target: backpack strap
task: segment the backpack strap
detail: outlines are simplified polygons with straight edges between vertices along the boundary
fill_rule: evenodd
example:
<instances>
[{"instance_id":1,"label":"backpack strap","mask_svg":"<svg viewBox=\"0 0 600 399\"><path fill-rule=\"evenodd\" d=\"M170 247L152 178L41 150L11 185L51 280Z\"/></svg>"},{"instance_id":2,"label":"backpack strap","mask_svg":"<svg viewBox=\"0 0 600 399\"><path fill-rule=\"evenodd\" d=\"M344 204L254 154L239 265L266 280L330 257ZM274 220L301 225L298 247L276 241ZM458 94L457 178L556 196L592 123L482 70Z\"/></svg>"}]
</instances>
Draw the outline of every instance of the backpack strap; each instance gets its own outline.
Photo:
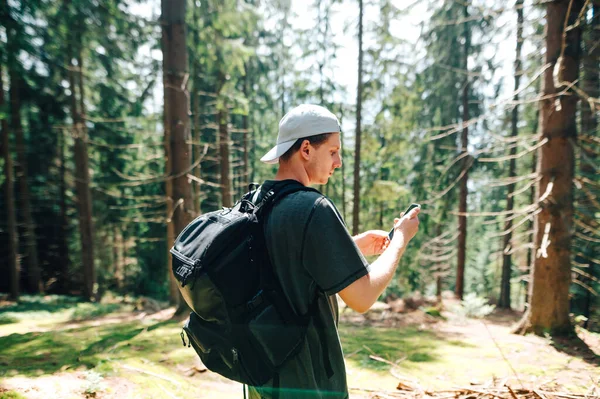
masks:
<instances>
[{"instance_id":1,"label":"backpack strap","mask_svg":"<svg viewBox=\"0 0 600 399\"><path fill-rule=\"evenodd\" d=\"M269 190L258 204L256 204L255 214L259 218L271 209L275 204L277 202L286 196L299 191L310 191L321 194L318 190L303 185L299 182L294 180L288 180L275 189Z\"/></svg>"}]
</instances>

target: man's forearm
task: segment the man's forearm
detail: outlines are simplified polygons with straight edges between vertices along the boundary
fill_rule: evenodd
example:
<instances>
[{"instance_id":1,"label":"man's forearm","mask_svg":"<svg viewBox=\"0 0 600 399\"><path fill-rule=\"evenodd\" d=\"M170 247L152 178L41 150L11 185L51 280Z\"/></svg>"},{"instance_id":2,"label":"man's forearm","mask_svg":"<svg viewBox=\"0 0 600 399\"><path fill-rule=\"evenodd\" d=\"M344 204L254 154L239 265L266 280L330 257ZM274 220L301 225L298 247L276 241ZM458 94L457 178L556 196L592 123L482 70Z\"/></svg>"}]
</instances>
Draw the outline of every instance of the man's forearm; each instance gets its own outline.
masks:
<instances>
[{"instance_id":1,"label":"man's forearm","mask_svg":"<svg viewBox=\"0 0 600 399\"><path fill-rule=\"evenodd\" d=\"M403 255L406 247L406 243L404 238L401 233L397 233L392 240L387 248L371 265L371 269L369 274L374 297L373 304L389 284L393 278L399 262Z\"/></svg>"},{"instance_id":2,"label":"man's forearm","mask_svg":"<svg viewBox=\"0 0 600 399\"><path fill-rule=\"evenodd\" d=\"M340 295L347 305L356 311L362 313L367 311L373 304L385 289L393 277L398 264L404 252L407 242L402 234L397 232L386 250L371 264L369 273L340 292Z\"/></svg>"}]
</instances>

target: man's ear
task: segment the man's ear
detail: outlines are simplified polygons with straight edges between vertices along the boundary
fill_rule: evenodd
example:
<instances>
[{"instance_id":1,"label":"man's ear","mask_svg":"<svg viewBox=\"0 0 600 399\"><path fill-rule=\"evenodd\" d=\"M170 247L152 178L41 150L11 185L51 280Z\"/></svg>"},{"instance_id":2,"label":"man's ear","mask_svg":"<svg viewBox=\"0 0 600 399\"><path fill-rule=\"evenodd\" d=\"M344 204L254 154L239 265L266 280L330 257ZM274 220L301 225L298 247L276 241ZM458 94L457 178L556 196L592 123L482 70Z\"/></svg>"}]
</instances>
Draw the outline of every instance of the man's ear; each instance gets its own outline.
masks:
<instances>
[{"instance_id":1,"label":"man's ear","mask_svg":"<svg viewBox=\"0 0 600 399\"><path fill-rule=\"evenodd\" d=\"M304 140L302 143L299 151L301 155L304 160L309 160L312 149L311 145L309 140Z\"/></svg>"}]
</instances>

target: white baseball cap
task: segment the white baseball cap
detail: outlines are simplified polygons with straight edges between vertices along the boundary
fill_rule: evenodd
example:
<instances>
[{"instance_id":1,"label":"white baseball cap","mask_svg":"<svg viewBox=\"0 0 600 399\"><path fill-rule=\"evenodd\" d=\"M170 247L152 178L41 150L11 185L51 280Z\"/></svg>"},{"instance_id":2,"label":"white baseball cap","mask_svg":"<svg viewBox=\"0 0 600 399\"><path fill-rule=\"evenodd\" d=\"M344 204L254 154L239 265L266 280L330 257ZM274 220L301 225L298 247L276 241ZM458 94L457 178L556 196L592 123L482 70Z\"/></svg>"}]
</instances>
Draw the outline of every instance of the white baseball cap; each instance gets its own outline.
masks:
<instances>
[{"instance_id":1,"label":"white baseball cap","mask_svg":"<svg viewBox=\"0 0 600 399\"><path fill-rule=\"evenodd\" d=\"M279 130L276 145L259 160L269 164L273 164L278 162L280 156L289 150L294 144L299 139L326 133L339 133L341 130L339 122L336 116L325 108L317 105L309 104L302 104L289 111L281 120L279 124Z\"/></svg>"}]
</instances>

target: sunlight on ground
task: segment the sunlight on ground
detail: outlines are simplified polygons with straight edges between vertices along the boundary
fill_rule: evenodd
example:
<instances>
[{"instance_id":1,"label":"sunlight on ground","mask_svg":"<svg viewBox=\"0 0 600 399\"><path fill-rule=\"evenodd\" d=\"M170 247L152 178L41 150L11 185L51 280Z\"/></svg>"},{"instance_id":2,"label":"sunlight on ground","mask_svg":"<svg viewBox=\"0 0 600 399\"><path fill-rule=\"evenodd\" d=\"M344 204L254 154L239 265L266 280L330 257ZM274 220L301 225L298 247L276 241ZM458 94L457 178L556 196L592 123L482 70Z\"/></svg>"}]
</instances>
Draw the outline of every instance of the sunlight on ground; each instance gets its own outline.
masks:
<instances>
[{"instance_id":1,"label":"sunlight on ground","mask_svg":"<svg viewBox=\"0 0 600 399\"><path fill-rule=\"evenodd\" d=\"M130 304L84 304L49 298L45 301L30 301L18 306L2 306L0 314L0 399L25 397L33 399L54 397L75 398L87 397L108 398L141 398L190 397L208 399L241 397L242 385L225 380L212 372L201 372L202 366L191 348L183 346L180 338L181 322L171 320L172 309L151 314L135 311ZM597 356L571 356L553 347L550 339L531 336L521 337L509 333L509 326L471 320L430 321L426 323L403 323L402 315L395 315L399 323L374 323L364 318L362 323L346 320L341 323L340 332L348 368L348 386L362 390L352 390L352 397L368 397L368 390L393 391L400 381L431 389L449 389L489 381L494 378L505 379L512 386L539 384L555 378L568 391L583 393L600 380Z\"/></svg>"}]
</instances>

